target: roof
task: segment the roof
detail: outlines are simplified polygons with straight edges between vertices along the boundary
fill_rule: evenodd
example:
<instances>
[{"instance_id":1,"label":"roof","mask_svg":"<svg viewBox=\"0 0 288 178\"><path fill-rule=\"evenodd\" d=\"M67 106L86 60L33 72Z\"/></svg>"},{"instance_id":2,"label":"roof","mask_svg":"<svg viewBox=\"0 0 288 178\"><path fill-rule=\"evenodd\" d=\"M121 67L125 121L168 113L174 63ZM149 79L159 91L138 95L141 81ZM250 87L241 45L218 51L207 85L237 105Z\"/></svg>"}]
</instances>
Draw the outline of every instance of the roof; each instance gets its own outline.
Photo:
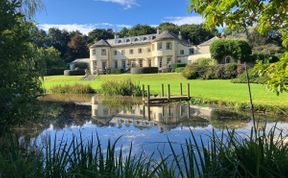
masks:
<instances>
[{"instance_id":1,"label":"roof","mask_svg":"<svg viewBox=\"0 0 288 178\"><path fill-rule=\"evenodd\" d=\"M212 44L213 41L214 43L214 41L219 39L220 38L216 36L198 45L201 46L208 46Z\"/></svg>"},{"instance_id":2,"label":"roof","mask_svg":"<svg viewBox=\"0 0 288 178\"><path fill-rule=\"evenodd\" d=\"M79 58L81 59L77 59L71 62L72 63L89 63L90 65L90 58Z\"/></svg>"},{"instance_id":3,"label":"roof","mask_svg":"<svg viewBox=\"0 0 288 178\"><path fill-rule=\"evenodd\" d=\"M110 47L110 44L106 41L102 39L100 40L93 45L92 44L91 48L100 47Z\"/></svg>"},{"instance_id":4,"label":"roof","mask_svg":"<svg viewBox=\"0 0 288 178\"><path fill-rule=\"evenodd\" d=\"M105 41L106 40L101 40L96 43L89 48L91 48L107 46L112 47L123 46L139 44L139 45L143 44L148 43L159 40L172 39L178 40L182 42L183 44L187 45L188 43L183 40L178 39L178 37L173 33L166 30L159 34L155 33L155 34L142 35L130 37L119 38L109 39Z\"/></svg>"},{"instance_id":5,"label":"roof","mask_svg":"<svg viewBox=\"0 0 288 178\"><path fill-rule=\"evenodd\" d=\"M155 41L169 39L178 39L175 34L166 30L162 32L163 33L158 34L155 40Z\"/></svg>"}]
</instances>

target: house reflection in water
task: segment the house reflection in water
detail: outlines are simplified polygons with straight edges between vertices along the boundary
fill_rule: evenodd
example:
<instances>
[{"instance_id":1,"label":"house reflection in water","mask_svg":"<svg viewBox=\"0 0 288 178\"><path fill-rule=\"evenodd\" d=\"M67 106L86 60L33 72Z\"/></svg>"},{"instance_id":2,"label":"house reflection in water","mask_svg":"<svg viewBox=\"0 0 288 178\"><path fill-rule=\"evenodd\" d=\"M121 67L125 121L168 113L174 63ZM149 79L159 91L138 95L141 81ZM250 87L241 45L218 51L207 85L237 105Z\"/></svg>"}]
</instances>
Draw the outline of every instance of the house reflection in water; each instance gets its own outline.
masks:
<instances>
[{"instance_id":1,"label":"house reflection in water","mask_svg":"<svg viewBox=\"0 0 288 178\"><path fill-rule=\"evenodd\" d=\"M188 105L190 104L177 103L173 103L162 105L153 105L149 106L142 104L138 104L128 106L108 107L102 100L95 96L96 97L92 97L92 118L98 122L104 125L111 125L119 127L132 125L139 128L147 128L158 127L162 131L170 130L179 126L207 127L209 125L209 121L204 118L210 118L211 108L201 108Z\"/></svg>"}]
</instances>

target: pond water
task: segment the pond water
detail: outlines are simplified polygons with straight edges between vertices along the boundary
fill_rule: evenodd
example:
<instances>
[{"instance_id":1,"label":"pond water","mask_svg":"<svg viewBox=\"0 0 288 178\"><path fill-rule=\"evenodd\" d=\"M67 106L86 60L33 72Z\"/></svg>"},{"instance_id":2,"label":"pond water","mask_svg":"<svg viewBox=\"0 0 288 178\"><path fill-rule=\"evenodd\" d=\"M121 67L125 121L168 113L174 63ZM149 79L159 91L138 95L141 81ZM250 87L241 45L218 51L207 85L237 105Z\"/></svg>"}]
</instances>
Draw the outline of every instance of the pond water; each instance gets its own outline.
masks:
<instances>
[{"instance_id":1,"label":"pond water","mask_svg":"<svg viewBox=\"0 0 288 178\"><path fill-rule=\"evenodd\" d=\"M137 154L141 153L150 154L160 151L166 154L170 152L167 142L168 138L176 147L185 142L185 139L191 138L191 130L198 141L202 138L206 145L208 136L214 130L218 135L227 129L235 129L238 134L245 135L249 135L251 127L253 126L249 113L238 113L227 110L220 110L216 108L197 106L184 103L173 103L149 106L142 104L142 100L137 98L112 97L90 96L76 96L66 95L62 96L52 95L48 95L41 99L50 105L57 103L60 108L58 113L54 118L47 121L33 134L34 141L39 145L44 144L49 136L53 139L57 138L57 144L61 140L70 141L73 137L80 138L80 134L85 143L95 138L97 133L104 148L105 148L109 139L113 141L122 136L117 145L118 150L121 146L124 152L128 152L131 142L133 145L133 153ZM259 120L259 126L263 128L266 122L268 129L275 125L275 118L271 119L266 116L256 116ZM280 117L276 126L287 132L288 124Z\"/></svg>"}]
</instances>

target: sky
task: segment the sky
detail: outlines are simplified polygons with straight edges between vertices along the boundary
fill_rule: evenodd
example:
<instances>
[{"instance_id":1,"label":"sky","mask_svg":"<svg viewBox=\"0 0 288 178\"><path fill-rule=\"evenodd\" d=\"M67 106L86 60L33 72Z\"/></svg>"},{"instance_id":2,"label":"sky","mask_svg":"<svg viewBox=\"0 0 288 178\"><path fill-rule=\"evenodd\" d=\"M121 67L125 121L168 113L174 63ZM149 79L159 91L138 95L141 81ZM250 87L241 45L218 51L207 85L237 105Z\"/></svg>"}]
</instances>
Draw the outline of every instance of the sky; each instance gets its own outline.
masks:
<instances>
[{"instance_id":1,"label":"sky","mask_svg":"<svg viewBox=\"0 0 288 178\"><path fill-rule=\"evenodd\" d=\"M178 25L189 24L200 24L203 20L200 15L188 11L189 3L192 0L43 0L44 4L44 9L38 12L35 20L40 28L47 30L52 27L57 27L60 29L65 29L69 31L73 31L78 30L86 35L90 31L96 28L110 28L115 31L119 31L124 27L130 27L137 24L145 24L153 26L156 26L164 22L171 22Z\"/></svg>"}]
</instances>

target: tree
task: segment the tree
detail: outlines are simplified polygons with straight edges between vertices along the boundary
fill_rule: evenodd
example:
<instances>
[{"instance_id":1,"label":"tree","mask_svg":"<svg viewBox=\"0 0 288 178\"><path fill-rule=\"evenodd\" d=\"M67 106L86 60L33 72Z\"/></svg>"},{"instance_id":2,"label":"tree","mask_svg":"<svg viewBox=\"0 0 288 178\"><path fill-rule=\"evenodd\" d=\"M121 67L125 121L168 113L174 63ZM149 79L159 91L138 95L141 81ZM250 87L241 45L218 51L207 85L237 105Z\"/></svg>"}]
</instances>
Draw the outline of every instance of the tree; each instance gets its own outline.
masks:
<instances>
[{"instance_id":1,"label":"tree","mask_svg":"<svg viewBox=\"0 0 288 178\"><path fill-rule=\"evenodd\" d=\"M0 65L1 76L0 85L0 125L2 128L14 124L18 123L27 119L32 119L35 115L35 107L36 97L41 91L41 86L39 64L38 66L39 61L37 57L37 51L32 42L30 33L34 26L32 23L27 22L23 15L22 15L18 9L21 8L21 1L0 1L0 12L1 16L0 25L0 40L1 38L0 49L1 62Z\"/></svg>"},{"instance_id":2,"label":"tree","mask_svg":"<svg viewBox=\"0 0 288 178\"><path fill-rule=\"evenodd\" d=\"M178 34L179 30L180 30L178 26L172 23L166 22L165 23L161 23L158 27L161 31L167 30L174 33L174 34Z\"/></svg>"},{"instance_id":3,"label":"tree","mask_svg":"<svg viewBox=\"0 0 288 178\"><path fill-rule=\"evenodd\" d=\"M100 40L103 39L105 40L114 38L114 33L112 29L96 29L88 33L88 43L91 44L95 43L95 42Z\"/></svg>"},{"instance_id":4,"label":"tree","mask_svg":"<svg viewBox=\"0 0 288 178\"><path fill-rule=\"evenodd\" d=\"M124 36L129 36L129 29L125 27L121 29L120 32L117 33L117 35L121 38L126 37Z\"/></svg>"},{"instance_id":5,"label":"tree","mask_svg":"<svg viewBox=\"0 0 288 178\"><path fill-rule=\"evenodd\" d=\"M45 47L43 48L48 47L49 43L48 42L48 38L47 33L43 30L36 27L37 28L35 28L31 30L31 34L33 42L36 46L40 48Z\"/></svg>"},{"instance_id":6,"label":"tree","mask_svg":"<svg viewBox=\"0 0 288 178\"><path fill-rule=\"evenodd\" d=\"M218 63L225 63L225 59L227 56L231 56L233 60L233 61L230 62L237 62L238 60L242 62L244 62L249 61L250 57L250 56L252 52L251 48L247 42L242 40L222 39L220 39L213 42L210 47L211 56L215 59L216 59Z\"/></svg>"},{"instance_id":7,"label":"tree","mask_svg":"<svg viewBox=\"0 0 288 178\"><path fill-rule=\"evenodd\" d=\"M142 25L138 24L134 26L130 29L129 30L128 34L131 36L135 36L144 35L156 33L156 29L148 25Z\"/></svg>"},{"instance_id":8,"label":"tree","mask_svg":"<svg viewBox=\"0 0 288 178\"><path fill-rule=\"evenodd\" d=\"M285 52L282 58L278 62L268 65L264 65L260 63L257 67L262 75L266 74L269 78L267 82L269 88L274 91L278 94L284 91L288 92L288 48L287 50L288 42L288 20L287 16L288 12L288 1L284 0L259 0L255 1L239 0L192 0L190 6L191 11L194 11L201 14L201 16L205 17L205 27L209 29L213 29L216 27L225 25L232 29L244 28L246 34L249 38L248 28L255 25L257 26L257 30L262 34L270 33L276 30L280 32L282 37L282 44L285 48Z\"/></svg>"},{"instance_id":9,"label":"tree","mask_svg":"<svg viewBox=\"0 0 288 178\"><path fill-rule=\"evenodd\" d=\"M87 46L88 44L88 40L86 36L77 31L71 34L70 40L67 45L69 48L68 50L69 54L67 54L65 62L70 62L76 59L77 58L85 58L89 57L89 51Z\"/></svg>"},{"instance_id":10,"label":"tree","mask_svg":"<svg viewBox=\"0 0 288 178\"><path fill-rule=\"evenodd\" d=\"M61 61L60 55L61 53L56 49L52 47L48 47L50 48L39 48L38 51L39 59L41 63L41 70L43 75L46 75L46 71L53 68L61 67L65 67L65 64L62 59Z\"/></svg>"},{"instance_id":11,"label":"tree","mask_svg":"<svg viewBox=\"0 0 288 178\"><path fill-rule=\"evenodd\" d=\"M180 30L184 39L189 40L194 44L197 45L201 43L210 39L215 36L211 31L204 29L202 24L198 25L197 24L194 24L190 25L184 25L180 26ZM213 29L214 32L215 34L215 29Z\"/></svg>"},{"instance_id":12,"label":"tree","mask_svg":"<svg viewBox=\"0 0 288 178\"><path fill-rule=\"evenodd\" d=\"M48 46L54 47L56 49L61 52L61 58L64 59L64 56L67 51L67 45L70 39L70 35L67 31L63 30L60 30L56 28L50 28L48 32Z\"/></svg>"}]
</instances>

